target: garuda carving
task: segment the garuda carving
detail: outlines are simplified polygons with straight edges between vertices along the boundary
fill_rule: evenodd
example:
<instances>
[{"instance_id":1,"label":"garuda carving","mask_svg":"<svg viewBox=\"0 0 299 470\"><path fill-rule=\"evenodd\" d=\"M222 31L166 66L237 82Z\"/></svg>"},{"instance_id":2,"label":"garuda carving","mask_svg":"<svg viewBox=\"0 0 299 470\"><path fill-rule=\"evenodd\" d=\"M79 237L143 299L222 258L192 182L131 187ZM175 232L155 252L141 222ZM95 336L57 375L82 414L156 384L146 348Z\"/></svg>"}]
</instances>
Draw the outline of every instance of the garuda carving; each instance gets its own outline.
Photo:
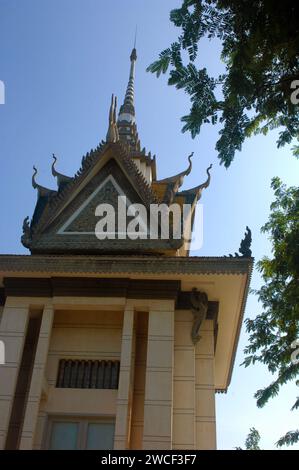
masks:
<instances>
[{"instance_id":1,"label":"garuda carving","mask_svg":"<svg viewBox=\"0 0 299 470\"><path fill-rule=\"evenodd\" d=\"M241 241L239 251L239 253L235 252L235 255L230 254L229 257L234 257L232 256L239 257L251 257L252 253L251 249L252 237L250 228L247 226L246 225L246 230L244 236L244 237Z\"/></svg>"},{"instance_id":2,"label":"garuda carving","mask_svg":"<svg viewBox=\"0 0 299 470\"><path fill-rule=\"evenodd\" d=\"M246 231L244 235L244 239L242 239L240 244L239 253L244 257L251 257L252 252L250 248L251 246L252 240L251 231L247 225L246 227Z\"/></svg>"},{"instance_id":3,"label":"garuda carving","mask_svg":"<svg viewBox=\"0 0 299 470\"><path fill-rule=\"evenodd\" d=\"M193 288L190 299L191 303L191 308L193 315L193 323L191 333L191 338L194 345L201 339L199 332L202 322L206 319L208 308L208 298L206 293L198 292L196 288Z\"/></svg>"}]
</instances>

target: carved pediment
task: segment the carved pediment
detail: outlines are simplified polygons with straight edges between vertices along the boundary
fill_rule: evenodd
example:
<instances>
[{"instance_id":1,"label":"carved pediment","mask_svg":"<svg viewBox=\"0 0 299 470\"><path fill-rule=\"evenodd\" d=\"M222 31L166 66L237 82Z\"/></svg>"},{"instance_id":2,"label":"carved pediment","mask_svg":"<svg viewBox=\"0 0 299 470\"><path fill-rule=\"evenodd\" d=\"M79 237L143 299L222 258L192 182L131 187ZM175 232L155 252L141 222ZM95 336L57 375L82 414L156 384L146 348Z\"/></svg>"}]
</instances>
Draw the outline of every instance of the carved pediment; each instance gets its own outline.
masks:
<instances>
[{"instance_id":1,"label":"carved pediment","mask_svg":"<svg viewBox=\"0 0 299 470\"><path fill-rule=\"evenodd\" d=\"M112 158L103 166L63 209L46 228L43 232L37 235L33 241L31 248L33 252L47 251L52 252L80 252L125 251L129 250L143 251L173 249L173 241L167 240L149 240L148 233L147 216L148 210L133 186L115 159ZM141 216L137 225L137 232L143 233L143 237L133 240L128 232L118 225L120 218L120 205L126 215L126 229L135 217L128 211L132 204L142 205L145 215L145 221ZM109 223L104 231L99 231L98 224L102 216L107 205L115 211L115 223L111 230ZM177 245L181 240L174 240ZM108 237L103 236L104 232Z\"/></svg>"},{"instance_id":2,"label":"carved pediment","mask_svg":"<svg viewBox=\"0 0 299 470\"><path fill-rule=\"evenodd\" d=\"M113 176L109 175L95 190L86 200L71 216L62 226L57 233L60 234L70 234L79 235L84 233L94 235L97 219L95 215L97 207L101 204L110 204L115 210L117 215L118 201L118 197L125 194L119 186Z\"/></svg>"}]
</instances>

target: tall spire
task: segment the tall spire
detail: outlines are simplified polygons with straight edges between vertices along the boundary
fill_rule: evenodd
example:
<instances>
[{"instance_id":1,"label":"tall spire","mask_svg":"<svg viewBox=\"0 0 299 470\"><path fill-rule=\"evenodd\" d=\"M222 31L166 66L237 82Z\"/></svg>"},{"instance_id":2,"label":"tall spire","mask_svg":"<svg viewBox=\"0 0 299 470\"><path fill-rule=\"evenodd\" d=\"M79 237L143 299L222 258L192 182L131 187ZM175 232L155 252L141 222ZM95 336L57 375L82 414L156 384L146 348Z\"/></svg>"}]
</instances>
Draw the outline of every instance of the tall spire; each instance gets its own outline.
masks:
<instances>
[{"instance_id":1,"label":"tall spire","mask_svg":"<svg viewBox=\"0 0 299 470\"><path fill-rule=\"evenodd\" d=\"M123 105L121 106L118 118L118 123L123 121L128 122L132 124L135 122L135 117L134 94L134 87L135 69L135 65L137 58L137 54L135 45L134 43L134 47L131 53L130 58L131 63L130 68L130 74L124 101Z\"/></svg>"},{"instance_id":2,"label":"tall spire","mask_svg":"<svg viewBox=\"0 0 299 470\"><path fill-rule=\"evenodd\" d=\"M131 53L130 58L130 70L129 79L126 92L124 101L120 109L117 122L117 126L119 134L119 139L124 142L128 145L131 151L140 151L140 143L136 125L135 120L134 90L135 64L137 59L136 44L136 32L134 46Z\"/></svg>"}]
</instances>

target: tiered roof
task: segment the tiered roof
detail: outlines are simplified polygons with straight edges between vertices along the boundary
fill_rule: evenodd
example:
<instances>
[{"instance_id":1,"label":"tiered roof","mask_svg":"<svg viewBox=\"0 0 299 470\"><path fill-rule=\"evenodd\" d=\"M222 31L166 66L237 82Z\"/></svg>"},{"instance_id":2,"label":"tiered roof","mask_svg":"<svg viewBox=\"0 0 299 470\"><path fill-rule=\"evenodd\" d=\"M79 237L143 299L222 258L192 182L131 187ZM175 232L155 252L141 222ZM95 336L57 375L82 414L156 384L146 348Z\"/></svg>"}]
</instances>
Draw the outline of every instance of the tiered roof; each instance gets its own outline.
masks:
<instances>
[{"instance_id":1,"label":"tiered roof","mask_svg":"<svg viewBox=\"0 0 299 470\"><path fill-rule=\"evenodd\" d=\"M189 190L179 191L184 181L185 177L189 175L192 169L192 154L188 156L188 167L178 174L160 180L156 180L156 157L146 152L145 148L141 149L136 122L134 96L134 82L137 54L134 46L130 58L130 71L128 84L124 100L117 117L117 99L112 95L106 139L82 158L80 170L72 177L66 176L56 170L57 157L53 155L52 173L57 181L57 189L53 190L44 187L37 183L36 178L37 171L35 167L31 185L37 190L37 201L34 213L30 223L28 217L24 220L23 229L22 243L34 253L68 251L81 253L87 251L98 253L108 250L125 252L130 250L126 244L108 243L97 244L86 238L91 232L82 232L79 240L80 229L74 240L67 243L58 243L59 235L61 240L67 241L66 236L61 238L61 231L58 226L65 226L67 217L73 212L80 211L80 202L84 193L87 200L90 194L97 195L97 186L104 184L102 175L111 175L117 179L118 186L122 188L124 195L128 190L131 195L131 202L143 203L148 209L150 204L163 203L169 205L177 201L180 205L191 204L194 211L203 189L208 187L210 180L210 166L207 170L208 177L205 182ZM174 255L184 246L184 239L153 244L148 240L143 240L138 249L135 242L134 247L141 253L152 252ZM74 232L68 232L63 235L70 236Z\"/></svg>"}]
</instances>

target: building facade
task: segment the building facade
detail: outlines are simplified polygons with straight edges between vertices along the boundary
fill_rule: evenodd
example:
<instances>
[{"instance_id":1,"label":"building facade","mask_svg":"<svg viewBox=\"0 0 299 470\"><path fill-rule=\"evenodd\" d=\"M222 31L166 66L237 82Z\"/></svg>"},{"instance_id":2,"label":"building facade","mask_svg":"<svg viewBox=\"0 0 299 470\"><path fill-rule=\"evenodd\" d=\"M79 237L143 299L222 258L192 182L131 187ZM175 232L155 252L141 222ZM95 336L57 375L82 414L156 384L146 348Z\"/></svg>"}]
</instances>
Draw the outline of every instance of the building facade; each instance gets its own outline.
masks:
<instances>
[{"instance_id":1,"label":"building facade","mask_svg":"<svg viewBox=\"0 0 299 470\"><path fill-rule=\"evenodd\" d=\"M185 171L165 179L157 179L156 158L141 148L135 117L134 94L134 78L137 55L134 47L132 53L129 80L124 101L117 116L116 99L112 96L106 140L82 158L81 167L73 178L57 172L55 155L51 171L57 182L57 190L50 190L36 182L36 168L31 182L37 193L37 203L32 219L24 219L22 244L31 251L29 255L0 255L0 339L4 345L5 359L0 366L0 449L216 449L215 392L226 392L230 382L253 263L250 248L250 230L246 233L238 254L226 257L189 257L189 246L197 202L210 182L210 166L207 170L207 180L191 190L179 190L192 168L192 154L188 158L188 165ZM152 214L153 208L161 210L156 218L156 237L151 237L147 216ZM172 208L187 208L183 218L176 218ZM111 206L115 210L116 220L107 219ZM140 236L127 236L134 229ZM126 213L129 224L119 215ZM165 229L164 219L171 214ZM187 228L181 229L185 219Z\"/></svg>"}]
</instances>

